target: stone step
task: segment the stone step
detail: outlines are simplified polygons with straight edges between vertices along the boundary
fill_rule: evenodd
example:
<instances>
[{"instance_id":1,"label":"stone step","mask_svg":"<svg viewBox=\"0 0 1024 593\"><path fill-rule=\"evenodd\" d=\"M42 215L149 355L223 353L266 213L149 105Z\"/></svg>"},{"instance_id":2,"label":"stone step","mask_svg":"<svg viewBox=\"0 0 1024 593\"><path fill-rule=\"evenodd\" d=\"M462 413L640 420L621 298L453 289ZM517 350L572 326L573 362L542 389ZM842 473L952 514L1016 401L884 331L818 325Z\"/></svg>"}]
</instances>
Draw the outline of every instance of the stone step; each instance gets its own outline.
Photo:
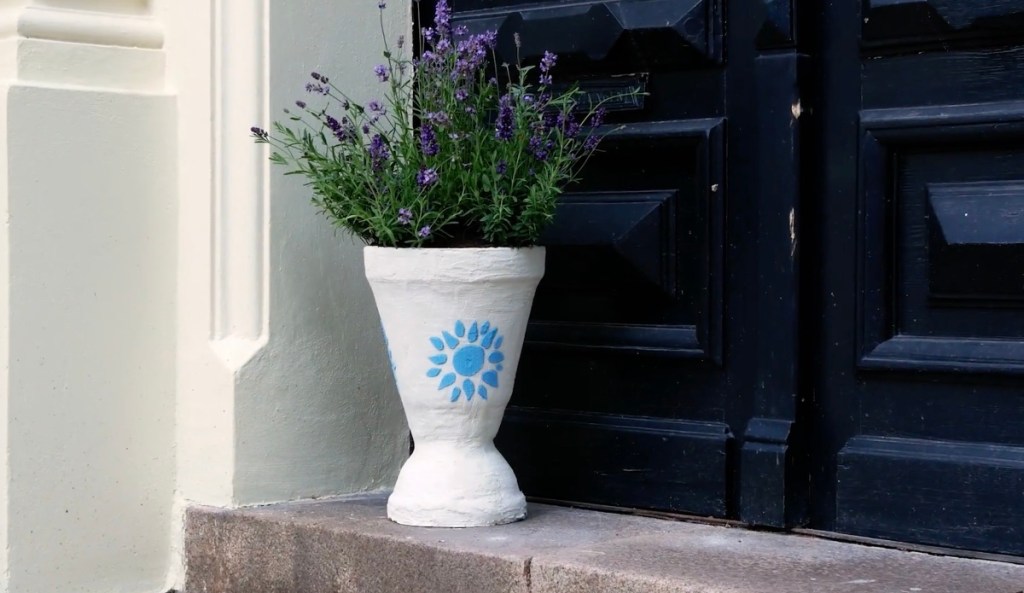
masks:
<instances>
[{"instance_id":1,"label":"stone step","mask_svg":"<svg viewBox=\"0 0 1024 593\"><path fill-rule=\"evenodd\" d=\"M1018 593L1024 590L1024 565L946 557L823 540L810 537L613 514L535 504L530 506L527 521L493 528L449 529L404 527L386 520L383 494L229 510L199 507L188 510L186 524L187 593L840 593Z\"/></svg>"}]
</instances>

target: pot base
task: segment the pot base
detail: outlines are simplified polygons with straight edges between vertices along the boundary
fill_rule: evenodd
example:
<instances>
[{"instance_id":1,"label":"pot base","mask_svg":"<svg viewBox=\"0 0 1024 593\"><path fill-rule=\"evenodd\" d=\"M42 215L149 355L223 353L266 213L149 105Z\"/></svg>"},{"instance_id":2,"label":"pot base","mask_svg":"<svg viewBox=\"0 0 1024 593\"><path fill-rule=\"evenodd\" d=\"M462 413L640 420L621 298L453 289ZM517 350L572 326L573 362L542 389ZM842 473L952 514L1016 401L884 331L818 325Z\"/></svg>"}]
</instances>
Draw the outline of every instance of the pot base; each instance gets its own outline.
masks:
<instances>
[{"instance_id":1,"label":"pot base","mask_svg":"<svg viewBox=\"0 0 1024 593\"><path fill-rule=\"evenodd\" d=\"M524 519L526 515L526 502L511 468L492 443L482 445L473 443L430 443L417 447L402 469L394 491L388 500L387 510L388 518L399 524L414 526L453 527L471 527L501 525Z\"/></svg>"}]
</instances>

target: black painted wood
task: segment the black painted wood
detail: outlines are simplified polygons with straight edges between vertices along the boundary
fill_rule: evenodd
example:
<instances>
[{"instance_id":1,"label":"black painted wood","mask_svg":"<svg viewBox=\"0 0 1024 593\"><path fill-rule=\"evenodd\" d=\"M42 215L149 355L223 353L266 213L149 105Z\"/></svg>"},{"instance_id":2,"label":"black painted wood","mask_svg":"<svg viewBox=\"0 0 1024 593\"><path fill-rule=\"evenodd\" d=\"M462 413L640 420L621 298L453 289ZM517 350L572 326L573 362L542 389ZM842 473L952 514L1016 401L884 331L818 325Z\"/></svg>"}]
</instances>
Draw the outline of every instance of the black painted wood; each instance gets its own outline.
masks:
<instances>
[{"instance_id":1,"label":"black painted wood","mask_svg":"<svg viewBox=\"0 0 1024 593\"><path fill-rule=\"evenodd\" d=\"M1019 0L881 0L802 2L795 0L453 0L456 19L474 30L499 29L499 59L512 59L516 32L527 62L549 49L563 53L556 76L601 97L626 81L645 87L643 100L616 105L608 129L616 129L577 185L563 196L558 220L543 239L549 247L548 273L538 292L513 400L498 442L530 496L713 515L760 525L795 526L984 551L1024 554L1020 451L1024 445L1024 289L1021 260L1024 243L1024 7Z\"/></svg>"},{"instance_id":2,"label":"black painted wood","mask_svg":"<svg viewBox=\"0 0 1024 593\"><path fill-rule=\"evenodd\" d=\"M545 496L561 500L678 511L721 517L726 513L725 499L718 494L725 490L732 437L728 427L723 423L657 419L611 415L545 411L519 407L506 415L496 443L513 467L520 468L544 458L551 459L533 471L517 471L521 487L527 492L543 492Z\"/></svg>"},{"instance_id":3,"label":"black painted wood","mask_svg":"<svg viewBox=\"0 0 1024 593\"><path fill-rule=\"evenodd\" d=\"M865 536L982 550L999 553L1024 555L1024 540L1021 536L1020 510L1024 505L1024 447L947 441L860 436L850 440L839 454L837 529Z\"/></svg>"},{"instance_id":4,"label":"black painted wood","mask_svg":"<svg viewBox=\"0 0 1024 593\"><path fill-rule=\"evenodd\" d=\"M587 93L605 96L624 81L640 82L648 95L612 110L602 152L592 159L581 183L563 195L557 220L542 239L548 250L547 274L538 290L512 403L499 440L529 496L739 517L740 439L758 409L766 422L794 422L795 314L760 302L795 297L796 275L789 223L799 181L793 177L773 186L771 200L764 201L757 166L766 150L774 159L767 167L783 167L783 176L795 176L798 145L789 132L796 77L791 60L757 62L759 34L762 46L792 46L794 31L790 4L765 2L766 11L756 15L740 4L713 0L615 0L571 2L560 0L453 0L454 19L471 31L498 30L498 60L535 62L545 49L559 53L556 82L578 82ZM761 201L770 202L772 242L759 252L757 210ZM777 142L751 143L760 130L788 135L786 155L776 159ZM773 353L773 360L758 371L755 350L759 323L766 323L759 348ZM775 318L786 313L792 321L787 339L779 343ZM756 472L784 484L784 470L765 463ZM757 109L758 91L775 93L771 112ZM758 372L772 385L755 396ZM423 1L420 11L430 15L433 4ZM771 267L787 263L783 278Z\"/></svg>"},{"instance_id":5,"label":"black painted wood","mask_svg":"<svg viewBox=\"0 0 1024 593\"><path fill-rule=\"evenodd\" d=\"M801 89L821 126L805 144L803 171L820 162L820 173L808 175L806 187L822 199L803 211L816 227L804 236L818 255L801 311L806 318L803 358L814 370L809 382L810 518L811 527L859 535L1000 553L1024 554L1024 514L1021 464L1024 436L1018 428L1024 420L1024 307L1019 300L1018 246L1024 239L1017 221L1024 171L1020 71L1024 26L1021 3L931 0L865 3L829 2L801 13L801 25L819 32L803 49L811 56L814 74Z\"/></svg>"},{"instance_id":6,"label":"black painted wood","mask_svg":"<svg viewBox=\"0 0 1024 593\"><path fill-rule=\"evenodd\" d=\"M987 42L1003 37L1020 38L1024 27L1024 1L1020 0L865 0L863 31L865 45L871 47L916 44L924 42L939 42L947 45L952 42L975 39Z\"/></svg>"}]
</instances>

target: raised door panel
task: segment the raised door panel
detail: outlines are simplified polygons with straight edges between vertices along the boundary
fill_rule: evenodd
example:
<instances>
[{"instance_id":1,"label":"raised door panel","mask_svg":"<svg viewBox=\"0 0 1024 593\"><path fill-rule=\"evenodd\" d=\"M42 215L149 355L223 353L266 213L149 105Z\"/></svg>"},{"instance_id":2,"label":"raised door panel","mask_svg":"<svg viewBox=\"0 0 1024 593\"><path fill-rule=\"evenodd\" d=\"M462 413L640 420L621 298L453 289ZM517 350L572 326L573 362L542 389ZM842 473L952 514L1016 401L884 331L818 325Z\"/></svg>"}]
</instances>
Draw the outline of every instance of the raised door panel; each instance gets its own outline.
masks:
<instances>
[{"instance_id":1,"label":"raised door panel","mask_svg":"<svg viewBox=\"0 0 1024 593\"><path fill-rule=\"evenodd\" d=\"M817 447L831 453L812 469L813 526L859 535L1000 553L1024 554L1024 434L1024 272L1024 118L1020 62L1024 41L1024 4L1015 1L867 0L859 6L834 4L823 14L819 64L823 170L820 244L823 259L817 311L822 320L817 341L823 361L815 383Z\"/></svg>"}]
</instances>

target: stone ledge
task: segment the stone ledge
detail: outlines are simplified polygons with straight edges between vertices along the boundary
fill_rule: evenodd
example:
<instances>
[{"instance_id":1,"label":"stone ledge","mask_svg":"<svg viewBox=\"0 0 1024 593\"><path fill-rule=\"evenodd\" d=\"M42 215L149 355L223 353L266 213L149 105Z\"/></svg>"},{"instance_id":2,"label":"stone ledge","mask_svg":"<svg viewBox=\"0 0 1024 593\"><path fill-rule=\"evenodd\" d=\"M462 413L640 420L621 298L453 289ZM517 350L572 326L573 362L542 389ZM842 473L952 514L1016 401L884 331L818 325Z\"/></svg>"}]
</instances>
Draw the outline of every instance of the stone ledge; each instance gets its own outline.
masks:
<instances>
[{"instance_id":1,"label":"stone ledge","mask_svg":"<svg viewBox=\"0 0 1024 593\"><path fill-rule=\"evenodd\" d=\"M1017 593L1024 588L1024 565L928 555L789 535L531 504L527 521L501 527L466 529L409 528L392 523L385 518L385 497L377 495L282 504L235 510L196 507L188 510L186 524L187 593L776 593Z\"/></svg>"}]
</instances>

